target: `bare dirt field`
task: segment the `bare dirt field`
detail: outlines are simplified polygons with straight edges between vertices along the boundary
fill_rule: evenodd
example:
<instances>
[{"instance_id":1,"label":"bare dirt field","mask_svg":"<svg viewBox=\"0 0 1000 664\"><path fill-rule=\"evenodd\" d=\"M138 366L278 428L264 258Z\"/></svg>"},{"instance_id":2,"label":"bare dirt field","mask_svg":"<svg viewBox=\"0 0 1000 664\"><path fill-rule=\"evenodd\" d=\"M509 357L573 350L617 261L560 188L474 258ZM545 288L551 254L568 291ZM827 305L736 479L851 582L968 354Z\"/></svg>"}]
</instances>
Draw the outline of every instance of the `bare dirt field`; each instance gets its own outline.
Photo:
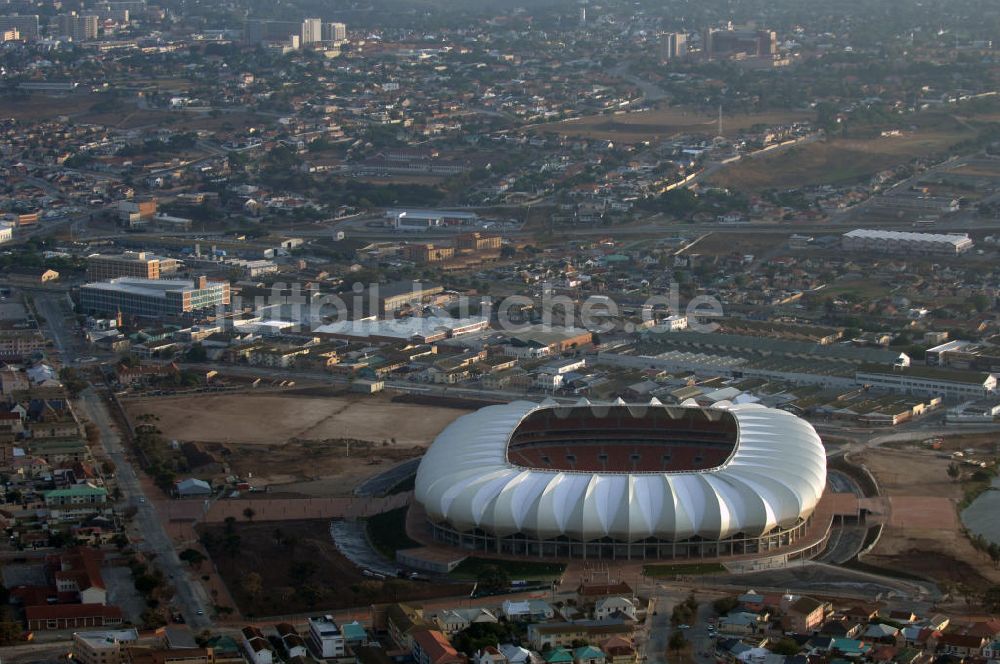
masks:
<instances>
[{"instance_id":1,"label":"bare dirt field","mask_svg":"<svg viewBox=\"0 0 1000 664\"><path fill-rule=\"evenodd\" d=\"M777 189L828 184L847 184L867 179L879 171L907 163L913 158L940 154L956 143L975 136L971 130L951 119L938 116L920 118L920 125L906 130L901 136L864 139L836 138L793 147L776 154L739 162L721 170L710 178L713 184L745 190Z\"/></svg>"},{"instance_id":2,"label":"bare dirt field","mask_svg":"<svg viewBox=\"0 0 1000 664\"><path fill-rule=\"evenodd\" d=\"M883 494L888 497L892 512L882 537L872 553L862 558L865 563L927 578L946 584L980 584L1000 581L1000 572L994 569L988 557L975 549L962 533L955 506L963 494L962 486L947 475L950 460L942 457L941 452L910 445L900 449L876 448L855 457L870 469L877 479ZM967 438L945 446L967 446L975 444ZM981 444L988 445L984 438Z\"/></svg>"},{"instance_id":3,"label":"bare dirt field","mask_svg":"<svg viewBox=\"0 0 1000 664\"><path fill-rule=\"evenodd\" d=\"M132 420L143 414L152 414L165 439L203 443L207 449L224 457L232 472L243 477L252 474L255 485L306 496L332 496L348 494L355 485L395 462L421 455L426 447L443 428L466 411L456 408L393 402L387 395L369 396L348 394L340 396L315 396L307 394L226 394L219 395L139 400L126 403ZM204 417L192 417L192 413L205 413Z\"/></svg>"},{"instance_id":4,"label":"bare dirt field","mask_svg":"<svg viewBox=\"0 0 1000 664\"><path fill-rule=\"evenodd\" d=\"M737 252L741 254L761 254L783 245L787 242L788 234L776 233L757 233L745 230L736 231L718 230L710 233L695 244L690 250L684 253L712 256L726 256Z\"/></svg>"},{"instance_id":5,"label":"bare dirt field","mask_svg":"<svg viewBox=\"0 0 1000 664\"><path fill-rule=\"evenodd\" d=\"M63 96L36 94L32 94L25 97L0 97L0 118L13 118L20 121L41 121L55 118L61 115L74 116L88 111L93 105L106 98L100 95L91 93L77 93Z\"/></svg>"},{"instance_id":6,"label":"bare dirt field","mask_svg":"<svg viewBox=\"0 0 1000 664\"><path fill-rule=\"evenodd\" d=\"M682 108L665 108L628 114L591 116L551 124L539 127L539 131L572 136L632 142L647 140L658 140L682 134L699 134L715 136L718 132L718 116L714 113L708 113ZM723 117L723 134L732 137L756 125L772 126L813 119L815 114L808 111L786 111L729 115Z\"/></svg>"},{"instance_id":7,"label":"bare dirt field","mask_svg":"<svg viewBox=\"0 0 1000 664\"><path fill-rule=\"evenodd\" d=\"M240 522L233 524L230 532L224 525L201 527L200 531L210 554L242 614L247 617L259 617L277 614L285 615L309 611L319 608L332 610L376 603L417 600L441 597L468 595L471 585L414 582L400 579L377 580L364 577L360 570L337 550L330 535L330 521L324 519L274 522Z\"/></svg>"}]
</instances>

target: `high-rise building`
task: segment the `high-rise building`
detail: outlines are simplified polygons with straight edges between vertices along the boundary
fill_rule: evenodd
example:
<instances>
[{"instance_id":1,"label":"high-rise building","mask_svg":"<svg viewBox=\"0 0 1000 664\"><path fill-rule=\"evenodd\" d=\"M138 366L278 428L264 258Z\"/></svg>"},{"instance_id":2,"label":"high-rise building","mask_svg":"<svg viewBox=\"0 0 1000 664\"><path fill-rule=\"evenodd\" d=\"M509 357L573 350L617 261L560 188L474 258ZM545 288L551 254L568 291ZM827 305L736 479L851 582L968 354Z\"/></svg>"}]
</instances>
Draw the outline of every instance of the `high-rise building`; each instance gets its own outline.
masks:
<instances>
[{"instance_id":1,"label":"high-rise building","mask_svg":"<svg viewBox=\"0 0 1000 664\"><path fill-rule=\"evenodd\" d=\"M11 30L17 30L20 39L27 41L34 41L38 39L39 35L39 15L8 15L6 16L0 16L0 32L7 32Z\"/></svg>"},{"instance_id":2,"label":"high-rise building","mask_svg":"<svg viewBox=\"0 0 1000 664\"><path fill-rule=\"evenodd\" d=\"M323 24L323 37L324 41L342 42L347 40L346 24L337 22Z\"/></svg>"},{"instance_id":3,"label":"high-rise building","mask_svg":"<svg viewBox=\"0 0 1000 664\"><path fill-rule=\"evenodd\" d=\"M708 59L738 57L768 57L778 54L776 32L768 30L761 30L750 27L736 27L729 25L724 28L709 28L705 30L703 52Z\"/></svg>"},{"instance_id":4,"label":"high-rise building","mask_svg":"<svg viewBox=\"0 0 1000 664\"><path fill-rule=\"evenodd\" d=\"M301 44L306 44L315 43L323 41L322 21L318 18L306 18L301 25Z\"/></svg>"},{"instance_id":5,"label":"high-rise building","mask_svg":"<svg viewBox=\"0 0 1000 664\"><path fill-rule=\"evenodd\" d=\"M59 37L68 37L71 41L78 42L92 40L97 38L98 32L99 17L96 15L79 15L74 12L69 14L61 14L56 16L54 20L54 26Z\"/></svg>"},{"instance_id":6,"label":"high-rise building","mask_svg":"<svg viewBox=\"0 0 1000 664\"><path fill-rule=\"evenodd\" d=\"M249 44L257 44L268 41L288 41L292 36L301 37L303 24L295 21L277 21L261 19L246 19L244 27L244 39Z\"/></svg>"},{"instance_id":7,"label":"high-rise building","mask_svg":"<svg viewBox=\"0 0 1000 664\"><path fill-rule=\"evenodd\" d=\"M662 55L662 60L671 60L683 58L687 55L687 33L676 32L678 33L668 33L664 35L661 43Z\"/></svg>"}]
</instances>

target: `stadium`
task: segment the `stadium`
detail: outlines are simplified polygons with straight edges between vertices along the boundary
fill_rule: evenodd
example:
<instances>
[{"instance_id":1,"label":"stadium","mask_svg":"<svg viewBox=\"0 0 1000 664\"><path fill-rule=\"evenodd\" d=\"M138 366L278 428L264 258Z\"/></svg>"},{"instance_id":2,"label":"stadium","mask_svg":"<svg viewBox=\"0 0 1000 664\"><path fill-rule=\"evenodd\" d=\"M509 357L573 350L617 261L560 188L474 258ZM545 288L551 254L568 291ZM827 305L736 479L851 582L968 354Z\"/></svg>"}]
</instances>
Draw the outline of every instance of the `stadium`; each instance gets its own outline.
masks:
<instances>
[{"instance_id":1,"label":"stadium","mask_svg":"<svg viewBox=\"0 0 1000 664\"><path fill-rule=\"evenodd\" d=\"M565 405L521 401L486 407L458 419L439 434L418 466L414 497L423 508L435 541L468 550L519 556L573 558L664 559L773 555L805 541L826 484L826 458L822 443L811 425L789 413L758 405L721 402L707 409L696 405L664 406L655 400L649 404Z\"/></svg>"}]
</instances>

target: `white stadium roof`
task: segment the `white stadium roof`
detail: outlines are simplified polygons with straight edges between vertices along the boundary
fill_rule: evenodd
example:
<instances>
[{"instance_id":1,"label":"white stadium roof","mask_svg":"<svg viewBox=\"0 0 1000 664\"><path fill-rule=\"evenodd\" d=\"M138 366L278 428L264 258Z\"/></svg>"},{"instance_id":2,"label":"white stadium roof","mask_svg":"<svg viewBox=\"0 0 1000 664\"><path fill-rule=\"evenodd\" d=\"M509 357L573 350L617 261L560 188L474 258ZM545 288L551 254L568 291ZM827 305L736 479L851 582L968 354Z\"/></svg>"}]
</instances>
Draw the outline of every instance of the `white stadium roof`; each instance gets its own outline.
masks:
<instances>
[{"instance_id":1,"label":"white stadium roof","mask_svg":"<svg viewBox=\"0 0 1000 664\"><path fill-rule=\"evenodd\" d=\"M722 401L711 407L734 415L738 431L735 447L723 464L705 470L616 472L597 472L522 467L507 460L508 439L526 416L540 409L571 407L520 401L485 408L457 419L438 436L420 463L414 493L432 521L443 522L462 532L478 528L500 538L519 533L531 538L548 539L564 536L577 541L592 541L607 537L620 541L634 542L651 537L674 542L696 536L717 541L737 534L758 536L778 526L790 528L813 513L826 485L826 456L820 439L811 425L791 414L756 404L738 404ZM683 405L665 407L656 402L628 407L683 409Z\"/></svg>"}]
</instances>

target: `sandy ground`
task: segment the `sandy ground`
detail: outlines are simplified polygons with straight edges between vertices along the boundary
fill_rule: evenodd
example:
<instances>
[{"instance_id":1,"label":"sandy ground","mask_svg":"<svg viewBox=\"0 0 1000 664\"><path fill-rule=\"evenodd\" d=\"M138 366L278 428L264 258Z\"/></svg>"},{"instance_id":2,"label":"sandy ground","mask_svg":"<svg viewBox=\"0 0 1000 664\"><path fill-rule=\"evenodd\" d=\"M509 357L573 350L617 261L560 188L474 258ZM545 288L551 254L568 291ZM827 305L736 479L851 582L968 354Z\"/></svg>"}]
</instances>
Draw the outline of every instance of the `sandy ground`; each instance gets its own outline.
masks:
<instances>
[{"instance_id":1,"label":"sandy ground","mask_svg":"<svg viewBox=\"0 0 1000 664\"><path fill-rule=\"evenodd\" d=\"M872 553L863 558L864 562L930 578L948 584L960 583L971 584L1000 581L1000 572L994 569L987 556L973 548L961 531L961 525L957 515L956 504L962 497L962 486L947 476L947 468L951 460L942 457L940 452L909 446L902 449L880 448L868 451L858 457L874 474L891 506L891 514L882 537ZM961 443L969 445L968 438ZM957 447L955 443L945 447Z\"/></svg>"},{"instance_id":2,"label":"sandy ground","mask_svg":"<svg viewBox=\"0 0 1000 664\"><path fill-rule=\"evenodd\" d=\"M142 414L152 414L159 418L156 423L166 440L199 442L226 460L232 472L243 477L251 476L255 486L295 495L317 497L348 495L358 483L400 461L422 455L425 448L443 428L466 411L460 409L391 402L388 396L330 396L226 394L220 395L139 400L128 403L127 407L133 419Z\"/></svg>"}]
</instances>

